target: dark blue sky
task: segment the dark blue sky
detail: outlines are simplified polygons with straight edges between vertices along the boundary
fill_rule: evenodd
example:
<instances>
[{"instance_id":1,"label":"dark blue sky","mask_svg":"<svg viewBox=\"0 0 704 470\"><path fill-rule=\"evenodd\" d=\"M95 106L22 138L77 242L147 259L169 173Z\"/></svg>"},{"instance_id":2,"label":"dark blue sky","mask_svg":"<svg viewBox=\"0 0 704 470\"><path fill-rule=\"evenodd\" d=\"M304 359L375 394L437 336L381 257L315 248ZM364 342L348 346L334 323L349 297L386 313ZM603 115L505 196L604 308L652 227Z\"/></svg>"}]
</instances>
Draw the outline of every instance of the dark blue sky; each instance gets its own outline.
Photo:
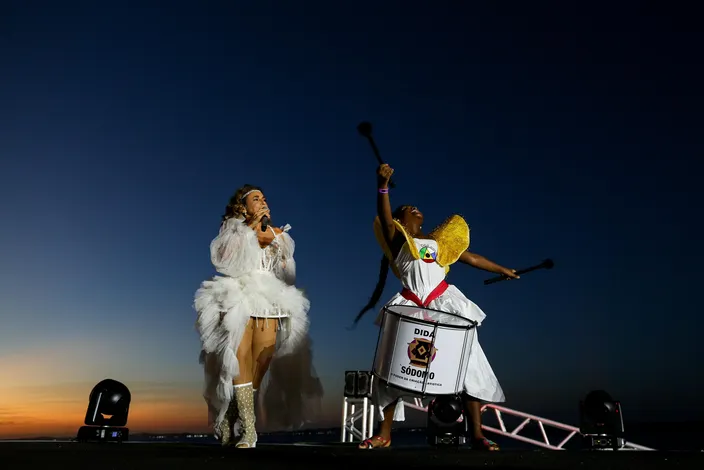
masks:
<instances>
[{"instance_id":1,"label":"dark blue sky","mask_svg":"<svg viewBox=\"0 0 704 470\"><path fill-rule=\"evenodd\" d=\"M557 268L524 276L522 281L483 286L487 274L457 264L448 279L488 313L479 338L507 394L507 406L576 422L576 401L591 388L605 388L621 399L632 417L673 419L704 418L699 400L703 387L697 365L704 352L700 339L701 311L696 295L702 262L700 169L702 96L701 33L685 33L680 18L638 6L605 12L558 8L432 6L427 2L355 2L346 8L335 2L190 2L68 2L4 2L0 34L0 202L2 209L0 284L0 362L45 348L84 347L84 363L67 363L55 381L98 380L77 371L109 364L105 374L119 379L191 384L197 402L201 377L192 297L200 282L213 274L207 250L229 197L244 182L263 186L276 224L290 223L297 245L298 283L310 296L316 363L326 388L330 421L337 419L344 369L370 367L377 335L371 313L353 333L345 330L376 284L380 253L373 236L376 163L367 143L355 133L358 121L372 120L381 154L396 170L392 202L419 205L430 227L454 212L463 214L472 227L472 250L509 267L520 268L552 257ZM399 287L391 275L383 302Z\"/></svg>"}]
</instances>

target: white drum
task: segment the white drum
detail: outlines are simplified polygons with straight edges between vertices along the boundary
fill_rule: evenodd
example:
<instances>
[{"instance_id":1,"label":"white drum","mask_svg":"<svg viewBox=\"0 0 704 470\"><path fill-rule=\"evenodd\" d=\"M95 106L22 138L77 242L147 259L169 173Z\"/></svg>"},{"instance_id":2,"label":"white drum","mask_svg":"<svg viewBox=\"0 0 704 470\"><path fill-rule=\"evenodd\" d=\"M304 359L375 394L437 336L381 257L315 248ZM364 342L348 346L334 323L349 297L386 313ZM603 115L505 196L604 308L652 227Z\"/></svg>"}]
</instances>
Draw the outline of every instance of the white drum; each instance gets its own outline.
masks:
<instances>
[{"instance_id":1,"label":"white drum","mask_svg":"<svg viewBox=\"0 0 704 470\"><path fill-rule=\"evenodd\" d=\"M455 314L414 306L396 306L384 307L373 367L373 374L395 388L423 395L455 395L462 392L464 379L466 373L476 322Z\"/></svg>"}]
</instances>

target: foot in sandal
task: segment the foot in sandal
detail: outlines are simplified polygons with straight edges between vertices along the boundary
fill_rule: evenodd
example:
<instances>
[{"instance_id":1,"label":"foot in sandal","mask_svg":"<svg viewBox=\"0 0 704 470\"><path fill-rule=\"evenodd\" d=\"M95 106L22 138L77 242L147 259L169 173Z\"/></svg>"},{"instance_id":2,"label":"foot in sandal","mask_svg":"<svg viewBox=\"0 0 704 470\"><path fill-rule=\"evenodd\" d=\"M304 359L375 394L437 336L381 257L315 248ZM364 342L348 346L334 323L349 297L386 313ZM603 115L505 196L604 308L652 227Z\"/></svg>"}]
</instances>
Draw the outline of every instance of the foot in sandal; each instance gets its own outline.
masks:
<instances>
[{"instance_id":1,"label":"foot in sandal","mask_svg":"<svg viewBox=\"0 0 704 470\"><path fill-rule=\"evenodd\" d=\"M386 448L390 446L391 440L383 437L379 435L376 435L372 437L361 442L359 446L360 449L367 449Z\"/></svg>"},{"instance_id":2,"label":"foot in sandal","mask_svg":"<svg viewBox=\"0 0 704 470\"><path fill-rule=\"evenodd\" d=\"M480 438L474 438L472 441L472 450L489 451L499 451L499 446L494 442L484 437Z\"/></svg>"}]
</instances>

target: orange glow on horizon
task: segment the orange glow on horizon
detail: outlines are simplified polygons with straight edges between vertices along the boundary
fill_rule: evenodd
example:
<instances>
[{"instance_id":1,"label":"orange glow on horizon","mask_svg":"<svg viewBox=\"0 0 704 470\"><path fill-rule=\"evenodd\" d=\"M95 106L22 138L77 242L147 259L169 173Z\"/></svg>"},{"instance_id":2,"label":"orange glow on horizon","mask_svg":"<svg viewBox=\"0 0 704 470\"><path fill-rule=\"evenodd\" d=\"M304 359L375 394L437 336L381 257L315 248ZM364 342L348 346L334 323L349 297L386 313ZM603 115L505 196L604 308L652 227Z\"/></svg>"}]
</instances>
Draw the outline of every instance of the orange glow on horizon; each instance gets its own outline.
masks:
<instances>
[{"instance_id":1,"label":"orange glow on horizon","mask_svg":"<svg viewBox=\"0 0 704 470\"><path fill-rule=\"evenodd\" d=\"M0 439L46 436L74 436L83 423L88 403L88 395L95 384L83 383L55 385L50 387L0 387L0 395L3 399L0 408ZM131 433L148 432L208 432L207 409L200 393L200 384L180 384L138 383L131 387L132 398L129 414L128 423Z\"/></svg>"},{"instance_id":2,"label":"orange glow on horizon","mask_svg":"<svg viewBox=\"0 0 704 470\"><path fill-rule=\"evenodd\" d=\"M43 437L74 437L83 422L88 404L88 396L95 383L72 383L38 387L0 387L0 396L3 400L0 406L0 439L9 439ZM132 398L127 425L131 434L142 433L212 433L208 423L207 408L201 394L201 384L181 384L135 383L130 388ZM337 405L326 400L324 415L334 416ZM335 418L318 423L322 427L337 425Z\"/></svg>"},{"instance_id":3,"label":"orange glow on horizon","mask_svg":"<svg viewBox=\"0 0 704 470\"><path fill-rule=\"evenodd\" d=\"M88 349L85 344L77 345L57 345L50 350L35 351L31 354L18 354L0 357L0 439L43 437L74 437L83 423L91 390L101 380L106 378L97 366L98 360L93 356L87 361L84 349ZM131 401L127 426L131 433L210 433L207 408L202 395L203 385L201 381L178 382L156 379L152 381L133 379L122 379L119 375L115 379L125 382L131 393ZM341 396L341 390L326 393L323 403L323 416L330 419L317 420L316 426L324 427L337 425L340 403L334 397ZM87 367L71 368L67 377L66 364L82 364L87 363Z\"/></svg>"}]
</instances>

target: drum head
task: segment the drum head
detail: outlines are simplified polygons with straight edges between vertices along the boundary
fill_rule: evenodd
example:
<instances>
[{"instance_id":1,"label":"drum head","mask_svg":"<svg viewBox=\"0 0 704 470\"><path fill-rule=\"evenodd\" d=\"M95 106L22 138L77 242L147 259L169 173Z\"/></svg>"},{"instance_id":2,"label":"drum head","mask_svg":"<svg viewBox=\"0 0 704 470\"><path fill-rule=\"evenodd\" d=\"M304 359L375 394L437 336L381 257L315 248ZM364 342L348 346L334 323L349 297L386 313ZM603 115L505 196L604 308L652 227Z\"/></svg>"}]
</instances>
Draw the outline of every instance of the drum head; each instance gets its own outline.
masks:
<instances>
[{"instance_id":1,"label":"drum head","mask_svg":"<svg viewBox=\"0 0 704 470\"><path fill-rule=\"evenodd\" d=\"M386 313L410 319L431 325L438 324L449 328L470 329L476 326L476 322L458 314L431 309L422 307L406 305L391 305L384 308Z\"/></svg>"}]
</instances>

